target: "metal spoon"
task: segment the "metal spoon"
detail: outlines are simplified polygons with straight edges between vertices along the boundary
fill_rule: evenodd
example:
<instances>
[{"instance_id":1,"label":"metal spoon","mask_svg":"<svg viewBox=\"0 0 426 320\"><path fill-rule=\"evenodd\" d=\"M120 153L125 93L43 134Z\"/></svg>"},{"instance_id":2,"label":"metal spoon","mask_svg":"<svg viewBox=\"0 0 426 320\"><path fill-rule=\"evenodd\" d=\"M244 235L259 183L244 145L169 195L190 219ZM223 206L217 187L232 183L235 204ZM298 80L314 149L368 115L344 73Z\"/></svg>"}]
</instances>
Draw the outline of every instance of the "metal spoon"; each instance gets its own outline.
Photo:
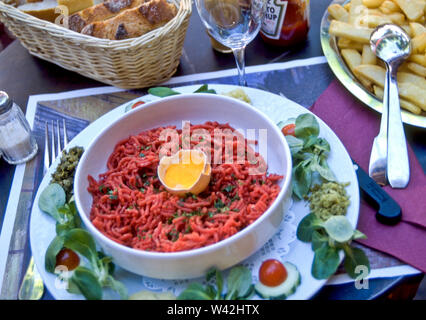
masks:
<instances>
[{"instance_id":1,"label":"metal spoon","mask_svg":"<svg viewBox=\"0 0 426 320\"><path fill-rule=\"evenodd\" d=\"M378 183L384 185L388 183L394 188L405 188L408 183L410 175L407 149L403 125L402 126L397 81L397 70L401 63L409 56L411 51L410 38L400 27L392 24L385 24L376 28L371 35L370 42L371 48L378 58L384 61L387 69L384 90L383 108L379 134L374 140L370 158L369 171L369 175Z\"/></svg>"}]
</instances>

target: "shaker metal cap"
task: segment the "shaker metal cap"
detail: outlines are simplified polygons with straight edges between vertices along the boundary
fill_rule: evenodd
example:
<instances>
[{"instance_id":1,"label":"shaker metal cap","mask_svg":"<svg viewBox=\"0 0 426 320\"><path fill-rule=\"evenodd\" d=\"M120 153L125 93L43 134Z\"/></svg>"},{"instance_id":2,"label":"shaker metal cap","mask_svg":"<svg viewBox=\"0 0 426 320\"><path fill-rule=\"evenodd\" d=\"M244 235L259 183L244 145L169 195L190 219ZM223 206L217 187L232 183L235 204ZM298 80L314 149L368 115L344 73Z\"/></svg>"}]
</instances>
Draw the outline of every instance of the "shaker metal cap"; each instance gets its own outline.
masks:
<instances>
[{"instance_id":1,"label":"shaker metal cap","mask_svg":"<svg viewBox=\"0 0 426 320\"><path fill-rule=\"evenodd\" d=\"M9 97L7 93L3 91L0 91L0 114L7 112L12 107L13 103L13 102Z\"/></svg>"}]
</instances>

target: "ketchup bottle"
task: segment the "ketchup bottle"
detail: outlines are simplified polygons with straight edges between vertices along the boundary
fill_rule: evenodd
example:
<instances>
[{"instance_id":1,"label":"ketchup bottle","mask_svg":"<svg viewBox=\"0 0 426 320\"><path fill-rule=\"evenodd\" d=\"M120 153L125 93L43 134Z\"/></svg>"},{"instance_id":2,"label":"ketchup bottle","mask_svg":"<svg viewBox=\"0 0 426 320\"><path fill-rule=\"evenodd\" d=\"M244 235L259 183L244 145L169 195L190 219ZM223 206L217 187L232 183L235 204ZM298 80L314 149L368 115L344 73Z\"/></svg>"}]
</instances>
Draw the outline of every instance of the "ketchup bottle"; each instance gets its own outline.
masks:
<instances>
[{"instance_id":1,"label":"ketchup bottle","mask_svg":"<svg viewBox=\"0 0 426 320\"><path fill-rule=\"evenodd\" d=\"M261 36L266 43L278 46L291 46L306 40L309 29L309 0L267 0L267 5L265 16L262 22L261 32Z\"/></svg>"}]
</instances>

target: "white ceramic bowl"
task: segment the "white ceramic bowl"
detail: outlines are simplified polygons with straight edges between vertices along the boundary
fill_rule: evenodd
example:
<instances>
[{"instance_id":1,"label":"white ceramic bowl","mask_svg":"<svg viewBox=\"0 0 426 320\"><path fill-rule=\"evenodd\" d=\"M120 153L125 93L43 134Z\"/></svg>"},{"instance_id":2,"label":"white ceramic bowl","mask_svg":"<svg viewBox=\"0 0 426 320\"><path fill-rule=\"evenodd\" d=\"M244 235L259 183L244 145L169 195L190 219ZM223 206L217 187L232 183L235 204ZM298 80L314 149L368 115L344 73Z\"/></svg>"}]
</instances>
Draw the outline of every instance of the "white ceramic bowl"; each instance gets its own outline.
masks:
<instances>
[{"instance_id":1,"label":"white ceramic bowl","mask_svg":"<svg viewBox=\"0 0 426 320\"><path fill-rule=\"evenodd\" d=\"M263 114L244 102L227 97L211 94L190 94L188 95L177 95L148 103L124 114L98 134L84 152L76 171L74 189L77 208L85 225L105 252L113 257L115 263L124 268L137 274L155 278L168 279L185 279L203 276L212 266L222 270L237 264L261 248L276 232L289 205L291 193L291 179L292 165L290 151L285 139L278 127ZM107 159L119 141L142 131L162 126L173 125L181 129L182 122L187 120L192 124L199 124L208 121L216 121L229 124L235 129L267 129L267 155L268 172L285 175L280 183L281 191L269 209L253 223L233 236L210 246L187 251L168 253L142 251L121 245L106 237L94 227L89 218L93 198L87 190L89 173L97 180L99 174L105 172Z\"/></svg>"}]
</instances>

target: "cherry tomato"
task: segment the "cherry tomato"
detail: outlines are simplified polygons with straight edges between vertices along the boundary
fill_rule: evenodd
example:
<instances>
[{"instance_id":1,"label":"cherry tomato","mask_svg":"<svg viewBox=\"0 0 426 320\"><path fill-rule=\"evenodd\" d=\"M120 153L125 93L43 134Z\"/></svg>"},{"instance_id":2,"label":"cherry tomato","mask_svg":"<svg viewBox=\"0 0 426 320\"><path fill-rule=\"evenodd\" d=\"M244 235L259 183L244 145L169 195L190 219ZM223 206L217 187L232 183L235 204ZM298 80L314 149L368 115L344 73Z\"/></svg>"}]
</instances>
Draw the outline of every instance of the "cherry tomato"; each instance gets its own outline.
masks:
<instances>
[{"instance_id":1,"label":"cherry tomato","mask_svg":"<svg viewBox=\"0 0 426 320\"><path fill-rule=\"evenodd\" d=\"M73 270L79 266L80 260L79 256L73 251L67 248L64 248L57 254L56 259L56 266L63 265L68 268L69 271Z\"/></svg>"},{"instance_id":2,"label":"cherry tomato","mask_svg":"<svg viewBox=\"0 0 426 320\"><path fill-rule=\"evenodd\" d=\"M295 124L289 124L285 126L281 130L284 135L290 135L295 136Z\"/></svg>"},{"instance_id":3,"label":"cherry tomato","mask_svg":"<svg viewBox=\"0 0 426 320\"><path fill-rule=\"evenodd\" d=\"M136 108L136 107L145 103L144 101L139 101L135 103L134 103L131 108L132 109Z\"/></svg>"},{"instance_id":4,"label":"cherry tomato","mask_svg":"<svg viewBox=\"0 0 426 320\"><path fill-rule=\"evenodd\" d=\"M283 264L279 261L275 259L270 259L263 262L259 270L259 279L261 283L267 286L274 287L279 285L284 282L287 278L287 271Z\"/></svg>"}]
</instances>

